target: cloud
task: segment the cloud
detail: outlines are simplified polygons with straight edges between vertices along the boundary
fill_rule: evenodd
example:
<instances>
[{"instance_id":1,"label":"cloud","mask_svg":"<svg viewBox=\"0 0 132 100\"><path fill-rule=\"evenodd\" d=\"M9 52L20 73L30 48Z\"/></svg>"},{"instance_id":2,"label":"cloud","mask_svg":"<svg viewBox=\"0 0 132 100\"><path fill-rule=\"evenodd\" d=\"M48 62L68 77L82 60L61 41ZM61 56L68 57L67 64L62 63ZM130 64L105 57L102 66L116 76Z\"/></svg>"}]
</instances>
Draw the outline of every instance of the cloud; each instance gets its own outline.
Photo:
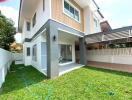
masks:
<instances>
[{"instance_id":1,"label":"cloud","mask_svg":"<svg viewBox=\"0 0 132 100\"><path fill-rule=\"evenodd\" d=\"M19 26L18 25L18 17L19 13L15 8L6 6L0 6L0 9L3 15L4 15L8 18L11 18L15 23L15 27Z\"/></svg>"},{"instance_id":2,"label":"cloud","mask_svg":"<svg viewBox=\"0 0 132 100\"><path fill-rule=\"evenodd\" d=\"M122 23L117 20L116 19L113 14L113 13L108 12L104 12L103 15L105 16L104 20L107 20L113 29L121 27L122 25L121 26Z\"/></svg>"},{"instance_id":3,"label":"cloud","mask_svg":"<svg viewBox=\"0 0 132 100\"><path fill-rule=\"evenodd\" d=\"M122 27L124 23L123 22L121 19L123 17L119 17L119 14L121 14L120 10L119 7L120 9L119 3L121 6L122 2L121 4L120 0L95 0L99 6L100 8L100 10L104 16L105 17L104 20L108 20L108 21L113 29L117 28Z\"/></svg>"}]
</instances>

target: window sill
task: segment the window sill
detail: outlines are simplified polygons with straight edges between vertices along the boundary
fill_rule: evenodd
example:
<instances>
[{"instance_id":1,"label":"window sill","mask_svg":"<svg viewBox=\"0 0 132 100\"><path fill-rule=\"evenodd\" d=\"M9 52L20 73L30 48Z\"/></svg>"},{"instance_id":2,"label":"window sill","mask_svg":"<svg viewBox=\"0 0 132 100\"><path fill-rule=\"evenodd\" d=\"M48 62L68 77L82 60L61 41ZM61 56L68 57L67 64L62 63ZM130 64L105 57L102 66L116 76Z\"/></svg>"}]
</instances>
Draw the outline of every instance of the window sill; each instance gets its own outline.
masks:
<instances>
[{"instance_id":1,"label":"window sill","mask_svg":"<svg viewBox=\"0 0 132 100\"><path fill-rule=\"evenodd\" d=\"M79 23L79 24L82 22L79 20L79 21L75 19L63 11L63 14L70 18ZM80 19L80 18L79 19Z\"/></svg>"}]
</instances>

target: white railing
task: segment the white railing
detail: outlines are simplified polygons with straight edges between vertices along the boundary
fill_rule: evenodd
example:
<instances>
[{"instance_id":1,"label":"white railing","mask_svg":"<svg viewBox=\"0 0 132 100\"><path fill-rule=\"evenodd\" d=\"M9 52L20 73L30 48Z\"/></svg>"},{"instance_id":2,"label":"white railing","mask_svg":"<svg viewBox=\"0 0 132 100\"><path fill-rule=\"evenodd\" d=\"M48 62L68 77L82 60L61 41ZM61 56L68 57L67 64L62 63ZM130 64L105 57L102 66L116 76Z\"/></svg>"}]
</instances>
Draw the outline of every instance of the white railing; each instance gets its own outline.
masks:
<instances>
[{"instance_id":1,"label":"white railing","mask_svg":"<svg viewBox=\"0 0 132 100\"><path fill-rule=\"evenodd\" d=\"M131 64L132 66L132 48L120 48L116 49L109 49L95 50L89 50L87 53L87 60L90 61L95 61L102 62L111 63L126 64Z\"/></svg>"},{"instance_id":2,"label":"white railing","mask_svg":"<svg viewBox=\"0 0 132 100\"><path fill-rule=\"evenodd\" d=\"M8 51L4 50L0 48L0 89L2 85L5 80L5 79L7 72L10 68L10 66L13 60L12 53Z\"/></svg>"}]
</instances>

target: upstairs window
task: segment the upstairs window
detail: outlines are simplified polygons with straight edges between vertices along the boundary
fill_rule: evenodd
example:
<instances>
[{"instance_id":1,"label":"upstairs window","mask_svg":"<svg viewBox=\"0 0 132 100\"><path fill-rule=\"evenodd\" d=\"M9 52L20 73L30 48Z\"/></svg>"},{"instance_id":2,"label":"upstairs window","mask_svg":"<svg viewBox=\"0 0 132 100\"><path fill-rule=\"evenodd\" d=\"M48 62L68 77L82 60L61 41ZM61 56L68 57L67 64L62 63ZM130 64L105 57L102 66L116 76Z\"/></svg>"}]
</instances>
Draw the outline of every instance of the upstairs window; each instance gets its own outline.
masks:
<instances>
[{"instance_id":1,"label":"upstairs window","mask_svg":"<svg viewBox=\"0 0 132 100\"><path fill-rule=\"evenodd\" d=\"M80 22L80 11L74 7L68 2L64 0L64 13L75 20L79 22Z\"/></svg>"},{"instance_id":2,"label":"upstairs window","mask_svg":"<svg viewBox=\"0 0 132 100\"><path fill-rule=\"evenodd\" d=\"M94 17L94 27L98 27L98 22Z\"/></svg>"},{"instance_id":3,"label":"upstairs window","mask_svg":"<svg viewBox=\"0 0 132 100\"><path fill-rule=\"evenodd\" d=\"M94 23L94 33L99 32L99 24L97 19L95 18L93 19Z\"/></svg>"},{"instance_id":4,"label":"upstairs window","mask_svg":"<svg viewBox=\"0 0 132 100\"><path fill-rule=\"evenodd\" d=\"M26 22L27 31L30 31L30 26L31 26L30 22Z\"/></svg>"},{"instance_id":5,"label":"upstairs window","mask_svg":"<svg viewBox=\"0 0 132 100\"><path fill-rule=\"evenodd\" d=\"M35 26L36 22L36 12L33 17L32 24L33 28Z\"/></svg>"},{"instance_id":6,"label":"upstairs window","mask_svg":"<svg viewBox=\"0 0 132 100\"><path fill-rule=\"evenodd\" d=\"M75 19L79 21L79 13L76 9L75 12Z\"/></svg>"}]
</instances>

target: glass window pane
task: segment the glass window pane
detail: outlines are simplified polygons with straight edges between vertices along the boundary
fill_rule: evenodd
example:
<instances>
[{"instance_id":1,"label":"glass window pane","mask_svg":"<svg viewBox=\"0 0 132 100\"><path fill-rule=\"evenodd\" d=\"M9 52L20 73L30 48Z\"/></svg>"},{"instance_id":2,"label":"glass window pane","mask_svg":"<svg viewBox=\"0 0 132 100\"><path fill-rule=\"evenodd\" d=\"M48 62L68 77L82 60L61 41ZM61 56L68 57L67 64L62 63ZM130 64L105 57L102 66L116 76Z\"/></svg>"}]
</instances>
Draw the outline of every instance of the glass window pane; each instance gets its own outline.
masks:
<instances>
[{"instance_id":1,"label":"glass window pane","mask_svg":"<svg viewBox=\"0 0 132 100\"><path fill-rule=\"evenodd\" d=\"M27 31L30 31L30 22L25 23L28 25L26 25L27 27Z\"/></svg>"},{"instance_id":2,"label":"glass window pane","mask_svg":"<svg viewBox=\"0 0 132 100\"><path fill-rule=\"evenodd\" d=\"M35 15L33 17L33 22L32 20L33 26L34 27L36 23L36 12Z\"/></svg>"},{"instance_id":3,"label":"glass window pane","mask_svg":"<svg viewBox=\"0 0 132 100\"><path fill-rule=\"evenodd\" d=\"M66 57L68 62L71 61L72 61L72 46L71 45L67 45L67 49L66 54L67 52L67 57Z\"/></svg>"},{"instance_id":4,"label":"glass window pane","mask_svg":"<svg viewBox=\"0 0 132 100\"><path fill-rule=\"evenodd\" d=\"M63 63L71 62L72 60L72 46L70 45L61 45L60 49L62 50L60 50L61 56L59 60L61 60L58 62Z\"/></svg>"},{"instance_id":5,"label":"glass window pane","mask_svg":"<svg viewBox=\"0 0 132 100\"><path fill-rule=\"evenodd\" d=\"M70 6L70 13L71 17L75 18L74 17L74 8Z\"/></svg>"},{"instance_id":6,"label":"glass window pane","mask_svg":"<svg viewBox=\"0 0 132 100\"><path fill-rule=\"evenodd\" d=\"M64 8L65 14L66 12L69 16L69 5L65 0L64 3Z\"/></svg>"},{"instance_id":7,"label":"glass window pane","mask_svg":"<svg viewBox=\"0 0 132 100\"><path fill-rule=\"evenodd\" d=\"M33 52L32 59L33 61L37 61L37 45L34 45L33 48Z\"/></svg>"},{"instance_id":8,"label":"glass window pane","mask_svg":"<svg viewBox=\"0 0 132 100\"><path fill-rule=\"evenodd\" d=\"M31 48L27 47L27 56L30 56L30 49Z\"/></svg>"},{"instance_id":9,"label":"glass window pane","mask_svg":"<svg viewBox=\"0 0 132 100\"><path fill-rule=\"evenodd\" d=\"M78 22L79 20L79 13L76 9L75 11L75 18Z\"/></svg>"},{"instance_id":10,"label":"glass window pane","mask_svg":"<svg viewBox=\"0 0 132 100\"><path fill-rule=\"evenodd\" d=\"M69 10L69 5L65 0L64 2L64 8L67 10Z\"/></svg>"},{"instance_id":11,"label":"glass window pane","mask_svg":"<svg viewBox=\"0 0 132 100\"><path fill-rule=\"evenodd\" d=\"M97 21L94 17L94 26L97 27L98 25L97 26Z\"/></svg>"},{"instance_id":12,"label":"glass window pane","mask_svg":"<svg viewBox=\"0 0 132 100\"><path fill-rule=\"evenodd\" d=\"M64 12L71 17L78 21L79 21L80 17L79 19L80 15L79 17L79 12L67 2L64 0Z\"/></svg>"}]
</instances>

